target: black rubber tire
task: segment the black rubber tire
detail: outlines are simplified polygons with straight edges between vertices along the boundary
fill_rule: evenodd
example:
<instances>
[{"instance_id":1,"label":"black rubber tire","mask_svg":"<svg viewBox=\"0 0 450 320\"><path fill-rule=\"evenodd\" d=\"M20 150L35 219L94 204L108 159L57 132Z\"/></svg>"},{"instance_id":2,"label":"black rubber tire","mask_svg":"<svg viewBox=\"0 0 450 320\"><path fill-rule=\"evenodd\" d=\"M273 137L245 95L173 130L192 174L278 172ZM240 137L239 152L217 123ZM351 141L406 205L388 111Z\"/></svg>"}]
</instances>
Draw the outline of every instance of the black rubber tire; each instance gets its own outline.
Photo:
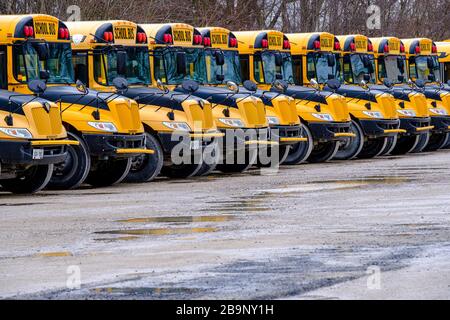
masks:
<instances>
[{"instance_id":1,"label":"black rubber tire","mask_svg":"<svg viewBox=\"0 0 450 320\"><path fill-rule=\"evenodd\" d=\"M200 169L196 174L196 176L206 176L216 169L217 166L220 159L220 147L218 143L214 142L213 142L209 145L208 145L204 151L203 156L203 161Z\"/></svg>"},{"instance_id":2,"label":"black rubber tire","mask_svg":"<svg viewBox=\"0 0 450 320\"><path fill-rule=\"evenodd\" d=\"M428 131L428 133L422 134L420 135L419 142L415 148L410 152L413 153L419 153L423 152L425 148L428 145L431 135Z\"/></svg>"},{"instance_id":3,"label":"black rubber tire","mask_svg":"<svg viewBox=\"0 0 450 320\"><path fill-rule=\"evenodd\" d=\"M443 148L444 147L448 144L450 136L450 133L440 133L438 134L431 134L430 140L426 147L424 149L425 152L429 152L436 151Z\"/></svg>"},{"instance_id":4,"label":"black rubber tire","mask_svg":"<svg viewBox=\"0 0 450 320\"><path fill-rule=\"evenodd\" d=\"M340 160L350 160L356 158L359 154L363 148L364 144L364 134L362 129L360 125L356 121L352 120L351 123L350 132L355 134L356 137L348 139L347 143L340 143L339 149L333 159Z\"/></svg>"},{"instance_id":5,"label":"black rubber tire","mask_svg":"<svg viewBox=\"0 0 450 320\"><path fill-rule=\"evenodd\" d=\"M282 164L285 165L296 165L300 164L305 163L311 154L314 147L314 143L313 138L311 132L307 126L301 123L303 134L308 140L307 142L302 142L292 145L291 146L288 155L285 160Z\"/></svg>"},{"instance_id":6,"label":"black rubber tire","mask_svg":"<svg viewBox=\"0 0 450 320\"><path fill-rule=\"evenodd\" d=\"M129 183L136 183L149 182L155 179L159 175L161 171L163 166L164 158L163 150L157 138L149 133L145 133L146 137L146 148L155 151L155 154L145 155L141 155L137 157L132 157L132 164L130 170L128 174L124 180L124 182Z\"/></svg>"},{"instance_id":7,"label":"black rubber tire","mask_svg":"<svg viewBox=\"0 0 450 320\"><path fill-rule=\"evenodd\" d=\"M386 146L388 142L388 137L380 137L382 138L370 139L364 143L364 147L363 148L358 156L359 159L369 159L374 158L378 156L382 153Z\"/></svg>"},{"instance_id":8,"label":"black rubber tire","mask_svg":"<svg viewBox=\"0 0 450 320\"><path fill-rule=\"evenodd\" d=\"M416 147L420 141L420 135L416 135L412 136L403 136L399 138L396 146L391 153L393 155L404 155L409 153L413 151Z\"/></svg>"},{"instance_id":9,"label":"black rubber tire","mask_svg":"<svg viewBox=\"0 0 450 320\"><path fill-rule=\"evenodd\" d=\"M4 190L17 194L30 194L35 193L42 190L47 185L51 178L53 171L53 165L40 165L38 166L33 166L24 171L21 175L16 178L12 179L0 180L0 184Z\"/></svg>"},{"instance_id":10,"label":"black rubber tire","mask_svg":"<svg viewBox=\"0 0 450 320\"><path fill-rule=\"evenodd\" d=\"M322 163L327 162L333 159L338 151L341 144L337 141L331 141L329 142L323 143L319 143L319 144L315 146L310 156L307 161L310 163Z\"/></svg>"},{"instance_id":11,"label":"black rubber tire","mask_svg":"<svg viewBox=\"0 0 450 320\"><path fill-rule=\"evenodd\" d=\"M197 164L188 164L176 165L164 166L162 169L161 174L167 177L175 179L183 179L190 178L196 176L199 171L202 167L202 162L201 162Z\"/></svg>"},{"instance_id":12,"label":"black rubber tire","mask_svg":"<svg viewBox=\"0 0 450 320\"><path fill-rule=\"evenodd\" d=\"M82 138L75 133L68 132L68 136L71 140L75 140L81 143L77 146L68 146L68 155L64 163L54 165L54 169L53 174L47 186L47 189L60 190L69 190L78 188L86 179L90 171L91 165L91 160L88 148Z\"/></svg>"},{"instance_id":13,"label":"black rubber tire","mask_svg":"<svg viewBox=\"0 0 450 320\"><path fill-rule=\"evenodd\" d=\"M393 151L397 145L398 141L398 135L396 135L392 137L388 137L388 140L385 149L381 152L379 156L384 156L391 155Z\"/></svg>"},{"instance_id":14,"label":"black rubber tire","mask_svg":"<svg viewBox=\"0 0 450 320\"><path fill-rule=\"evenodd\" d=\"M281 145L277 147L276 148L279 155L277 161L276 166L282 165L283 163L286 159L290 151L291 146L289 145ZM260 158L261 154L259 153L258 153L258 160L256 165L261 168L266 168L273 167L274 165L273 163L266 164L267 161L261 161ZM265 156L267 156L271 161L272 153L271 153L274 149L273 147L269 147Z\"/></svg>"},{"instance_id":15,"label":"black rubber tire","mask_svg":"<svg viewBox=\"0 0 450 320\"><path fill-rule=\"evenodd\" d=\"M85 182L90 185L94 187L104 187L111 186L117 184L121 182L125 179L128 174L131 167L132 160L130 157L125 159L111 159L104 161L100 161L96 164L95 169L91 170Z\"/></svg>"},{"instance_id":16,"label":"black rubber tire","mask_svg":"<svg viewBox=\"0 0 450 320\"><path fill-rule=\"evenodd\" d=\"M241 173L246 171L251 167L256 164L257 161L258 151L257 149L253 149L251 150L247 150L245 156L247 161L243 164L219 164L216 169L224 173ZM237 158L237 153L236 151L234 156L235 162Z\"/></svg>"}]
</instances>

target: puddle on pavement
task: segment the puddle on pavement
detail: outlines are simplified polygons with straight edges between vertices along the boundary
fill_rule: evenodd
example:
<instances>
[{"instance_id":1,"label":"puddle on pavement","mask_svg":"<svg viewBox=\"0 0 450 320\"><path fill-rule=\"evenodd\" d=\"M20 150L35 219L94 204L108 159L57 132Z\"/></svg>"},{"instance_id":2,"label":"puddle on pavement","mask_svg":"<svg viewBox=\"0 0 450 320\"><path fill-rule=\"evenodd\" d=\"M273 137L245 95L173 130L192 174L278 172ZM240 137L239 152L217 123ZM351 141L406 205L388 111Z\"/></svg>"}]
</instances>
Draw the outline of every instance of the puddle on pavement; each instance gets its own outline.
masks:
<instances>
[{"instance_id":1,"label":"puddle on pavement","mask_svg":"<svg viewBox=\"0 0 450 320\"><path fill-rule=\"evenodd\" d=\"M139 229L119 230L115 230L95 232L95 234L110 235L120 235L143 236L154 236L175 235L196 234L217 232L220 229L210 227L212 228L171 228L149 229Z\"/></svg>"},{"instance_id":2,"label":"puddle on pavement","mask_svg":"<svg viewBox=\"0 0 450 320\"><path fill-rule=\"evenodd\" d=\"M356 186L360 185L377 184L398 184L412 181L412 179L408 177L384 176L368 176L354 179L332 180L325 180L312 182L308 184L332 184Z\"/></svg>"},{"instance_id":3,"label":"puddle on pavement","mask_svg":"<svg viewBox=\"0 0 450 320\"><path fill-rule=\"evenodd\" d=\"M196 293L200 291L199 289L191 288L165 288L143 287L126 287L122 288L118 287L110 287L106 288L97 288L91 289L91 292L98 294L107 294L130 295L149 295L151 296L183 294L192 294Z\"/></svg>"},{"instance_id":4,"label":"puddle on pavement","mask_svg":"<svg viewBox=\"0 0 450 320\"><path fill-rule=\"evenodd\" d=\"M34 255L37 257L67 257L72 256L74 255L70 252L46 252L42 253L38 253Z\"/></svg>"},{"instance_id":5,"label":"puddle on pavement","mask_svg":"<svg viewBox=\"0 0 450 320\"><path fill-rule=\"evenodd\" d=\"M225 214L221 216L185 216L163 217L155 217L139 218L135 218L122 220L118 220L115 222L124 223L186 223L209 222L226 222L234 220L235 216L230 215L226 216Z\"/></svg>"},{"instance_id":6,"label":"puddle on pavement","mask_svg":"<svg viewBox=\"0 0 450 320\"><path fill-rule=\"evenodd\" d=\"M48 203L9 203L11 204L5 203L7 204L0 204L0 208L1 206L8 207L16 207L27 206L44 205Z\"/></svg>"},{"instance_id":7,"label":"puddle on pavement","mask_svg":"<svg viewBox=\"0 0 450 320\"><path fill-rule=\"evenodd\" d=\"M125 241L130 241L137 240L140 238L137 236L123 236L125 237L107 238L100 238L94 239L95 241L108 242Z\"/></svg>"}]
</instances>

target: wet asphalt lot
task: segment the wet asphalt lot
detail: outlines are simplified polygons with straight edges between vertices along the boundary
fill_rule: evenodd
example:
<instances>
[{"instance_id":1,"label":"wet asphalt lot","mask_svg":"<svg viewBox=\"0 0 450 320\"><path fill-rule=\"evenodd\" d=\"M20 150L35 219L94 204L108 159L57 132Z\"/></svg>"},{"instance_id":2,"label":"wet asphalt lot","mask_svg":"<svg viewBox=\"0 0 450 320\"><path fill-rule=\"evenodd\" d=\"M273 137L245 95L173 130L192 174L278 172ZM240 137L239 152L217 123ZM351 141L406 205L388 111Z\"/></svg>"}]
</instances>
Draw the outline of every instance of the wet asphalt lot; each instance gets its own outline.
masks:
<instances>
[{"instance_id":1,"label":"wet asphalt lot","mask_svg":"<svg viewBox=\"0 0 450 320\"><path fill-rule=\"evenodd\" d=\"M150 184L120 185L112 188L54 192L50 191L26 197L0 193L0 298L51 299L280 299L419 299L450 298L450 150L435 153L361 161L343 162L282 168L277 174L253 170L247 173L233 176L216 173L209 177L190 180L159 180ZM368 288L369 273L375 267L381 271L377 288ZM76 284L78 269L82 286L78 289L69 289L66 284Z\"/></svg>"}]
</instances>

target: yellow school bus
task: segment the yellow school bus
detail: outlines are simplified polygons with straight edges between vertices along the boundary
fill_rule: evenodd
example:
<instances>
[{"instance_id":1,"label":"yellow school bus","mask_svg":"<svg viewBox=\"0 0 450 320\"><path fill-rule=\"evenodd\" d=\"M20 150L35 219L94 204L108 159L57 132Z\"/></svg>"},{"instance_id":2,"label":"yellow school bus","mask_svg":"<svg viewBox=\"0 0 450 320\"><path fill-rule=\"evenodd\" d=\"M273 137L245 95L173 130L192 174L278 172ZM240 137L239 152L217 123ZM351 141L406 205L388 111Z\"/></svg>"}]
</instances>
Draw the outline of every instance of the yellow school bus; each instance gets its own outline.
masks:
<instances>
[{"instance_id":1,"label":"yellow school bus","mask_svg":"<svg viewBox=\"0 0 450 320\"><path fill-rule=\"evenodd\" d=\"M374 54L376 85L371 87L392 94L396 100L397 111L400 118L400 128L406 130L406 133L399 134L398 140L391 151L385 152L397 155L413 152L421 152L427 145L430 137L430 133L432 129L430 116L425 95L419 92L413 90L407 86L408 82L405 47L399 38L392 37L384 37L380 38L370 38L374 48Z\"/></svg>"},{"instance_id":2,"label":"yellow school bus","mask_svg":"<svg viewBox=\"0 0 450 320\"><path fill-rule=\"evenodd\" d=\"M114 93L101 94L93 90L87 90L81 82L76 83L73 74L71 42L70 32L65 24L52 16L37 14L38 15L1 16L0 21L5 27L0 30L1 41L8 43L8 89L16 92L29 93L28 85L35 80L44 80L48 87L40 93L41 97L58 103L64 125L72 139L80 143L76 146L69 146L68 155L65 161L56 165L48 187L59 189L75 188L86 182L94 186L106 186L120 182L128 173L132 155L150 152L144 148L143 128L140 120L137 103Z\"/></svg>"},{"instance_id":3,"label":"yellow school bus","mask_svg":"<svg viewBox=\"0 0 450 320\"><path fill-rule=\"evenodd\" d=\"M450 86L449 85L450 77L450 41L445 41L441 42L436 42L437 50L438 50L439 62L441 65L441 67L442 81L446 83L446 87Z\"/></svg>"},{"instance_id":4,"label":"yellow school bus","mask_svg":"<svg viewBox=\"0 0 450 320\"><path fill-rule=\"evenodd\" d=\"M292 63L291 50L296 50L298 43L281 32L273 30L257 31L234 32L239 44L238 48L240 56L241 74L244 80L255 81L260 89L275 91L274 84L281 79L288 85L285 94L295 99L297 108L296 112L301 122L304 133L308 140L307 146L301 145L292 150L288 160L294 163L303 157L304 152L310 153L307 159L308 162L316 163L331 160L337 153L341 142L343 143L354 135L349 132L350 126L350 120L345 99L337 95L299 86L294 81L293 74L298 65Z\"/></svg>"},{"instance_id":5,"label":"yellow school bus","mask_svg":"<svg viewBox=\"0 0 450 320\"><path fill-rule=\"evenodd\" d=\"M245 93L241 93L237 85L229 83L228 88L205 86L207 77L204 54L204 40L199 30L190 25L182 23L169 23L165 24L146 24L140 25L146 32L149 38L150 62L152 69L152 81L155 86L159 80L179 93L188 93L181 85L183 81L187 79L200 84L192 94L213 104L213 118L218 129L225 134L223 141L232 141L232 144L226 143L220 152L221 160L217 168L224 172L244 172L257 162L258 150L273 144L268 135L268 125L265 114L263 102L258 98ZM236 132L251 133L244 138Z\"/></svg>"},{"instance_id":6,"label":"yellow school bus","mask_svg":"<svg viewBox=\"0 0 450 320\"><path fill-rule=\"evenodd\" d=\"M342 76L341 80L344 85L336 92L346 96L353 122L356 129L364 134L364 146L358 158L370 158L385 154L391 151L397 140L398 134L406 133L405 129L400 129L400 122L394 97L390 94L370 87L376 83L375 71L375 67L373 55L374 47L371 41L364 35L337 36L342 50L340 61Z\"/></svg>"},{"instance_id":7,"label":"yellow school bus","mask_svg":"<svg viewBox=\"0 0 450 320\"><path fill-rule=\"evenodd\" d=\"M437 46L431 39L423 38L417 38L413 39L401 39L405 46L407 63L408 75L411 80L411 85L426 96L431 119L431 123L434 127L431 133L430 139L424 151L432 151L444 148L449 144L450 136L450 93L442 83L439 61L439 56Z\"/></svg>"},{"instance_id":8,"label":"yellow school bus","mask_svg":"<svg viewBox=\"0 0 450 320\"><path fill-rule=\"evenodd\" d=\"M204 40L207 77L206 84L217 87L222 86L227 82L231 81L242 87L243 83L240 74L240 66L238 46L238 41L233 33L228 29L217 27L199 28ZM265 92L261 90L257 90L252 94L262 100L266 107L266 117L270 126L272 137L276 136L280 144L280 159L282 164L287 158L292 151L301 148L308 149L307 144L308 140L303 135L299 119L297 115L295 100L291 98L276 92ZM308 155L305 155L298 163L306 160ZM287 164L294 164L290 162Z\"/></svg>"},{"instance_id":9,"label":"yellow school bus","mask_svg":"<svg viewBox=\"0 0 450 320\"><path fill-rule=\"evenodd\" d=\"M199 98L179 94L154 86L151 80L151 70L148 44L150 39L143 28L130 21L91 21L66 23L73 36L82 39L73 43L75 74L78 78L82 77L89 87L101 91L108 91L112 90L114 78L123 77L128 83L128 88L122 94L137 101L139 105L140 115L144 125L145 129L147 147L156 151L151 155L143 155L134 158L130 173L126 179L130 182L149 181L155 178L160 172L167 176L177 178L185 178L197 175L205 175L215 168L216 162L202 161L201 154L205 147L211 144L220 134L216 129L212 116L211 104ZM198 157L193 155L180 164L171 154L179 144L181 140L186 146L186 152L197 153ZM179 136L176 140L175 133Z\"/></svg>"}]
</instances>

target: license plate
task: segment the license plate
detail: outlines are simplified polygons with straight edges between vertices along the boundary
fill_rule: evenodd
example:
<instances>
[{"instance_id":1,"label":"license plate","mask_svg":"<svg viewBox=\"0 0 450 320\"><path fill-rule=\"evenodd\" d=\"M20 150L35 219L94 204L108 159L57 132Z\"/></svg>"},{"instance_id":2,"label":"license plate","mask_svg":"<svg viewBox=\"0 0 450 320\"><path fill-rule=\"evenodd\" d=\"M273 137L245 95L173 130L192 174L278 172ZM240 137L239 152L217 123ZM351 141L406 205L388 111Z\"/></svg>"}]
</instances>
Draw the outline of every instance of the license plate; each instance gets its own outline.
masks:
<instances>
[{"instance_id":1,"label":"license plate","mask_svg":"<svg viewBox=\"0 0 450 320\"><path fill-rule=\"evenodd\" d=\"M42 149L33 149L33 160L40 160L44 158L44 150Z\"/></svg>"},{"instance_id":2,"label":"license plate","mask_svg":"<svg viewBox=\"0 0 450 320\"><path fill-rule=\"evenodd\" d=\"M200 141L196 140L192 141L190 143L190 149L192 150L196 150L200 149Z\"/></svg>"}]
</instances>

